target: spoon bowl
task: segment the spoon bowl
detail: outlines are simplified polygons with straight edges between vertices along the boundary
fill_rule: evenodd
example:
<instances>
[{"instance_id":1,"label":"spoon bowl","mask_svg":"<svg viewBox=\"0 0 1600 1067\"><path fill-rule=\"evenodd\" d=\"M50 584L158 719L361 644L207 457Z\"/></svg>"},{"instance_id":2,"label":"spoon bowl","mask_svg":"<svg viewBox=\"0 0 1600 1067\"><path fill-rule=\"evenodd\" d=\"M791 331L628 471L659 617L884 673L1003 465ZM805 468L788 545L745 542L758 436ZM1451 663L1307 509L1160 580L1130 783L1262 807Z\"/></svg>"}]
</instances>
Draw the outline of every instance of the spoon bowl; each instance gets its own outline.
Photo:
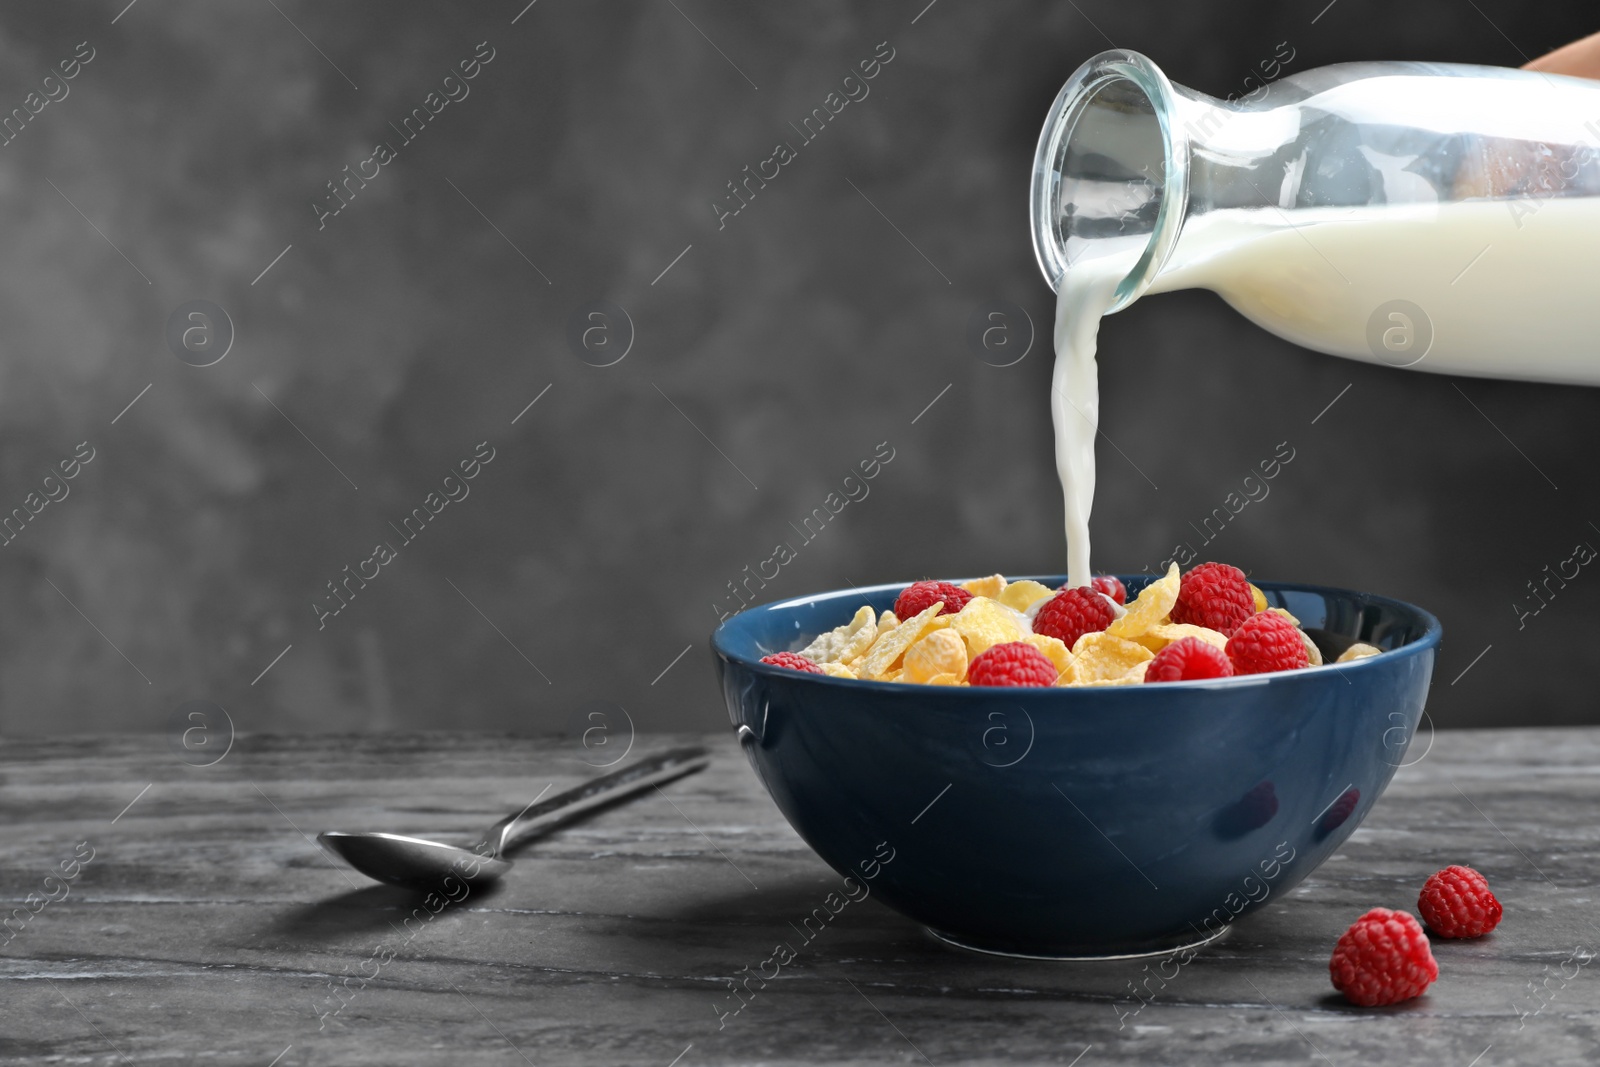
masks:
<instances>
[{"instance_id":1,"label":"spoon bowl","mask_svg":"<svg viewBox=\"0 0 1600 1067\"><path fill-rule=\"evenodd\" d=\"M480 855L467 849L416 837L378 832L356 833L329 831L319 835L318 840L325 850L370 877L387 884L427 887L441 885L447 877L454 876L469 884L494 880L504 875L512 866L511 861Z\"/></svg>"}]
</instances>

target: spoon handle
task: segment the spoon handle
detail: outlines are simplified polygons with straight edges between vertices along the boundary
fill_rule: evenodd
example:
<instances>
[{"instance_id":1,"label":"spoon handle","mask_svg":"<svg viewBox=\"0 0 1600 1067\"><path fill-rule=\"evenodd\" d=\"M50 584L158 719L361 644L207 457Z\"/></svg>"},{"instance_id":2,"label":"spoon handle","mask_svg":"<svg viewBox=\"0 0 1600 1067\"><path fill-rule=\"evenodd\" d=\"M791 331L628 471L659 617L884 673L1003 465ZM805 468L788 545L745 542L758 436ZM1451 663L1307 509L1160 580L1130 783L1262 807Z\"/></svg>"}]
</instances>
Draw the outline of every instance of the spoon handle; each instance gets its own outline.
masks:
<instances>
[{"instance_id":1,"label":"spoon handle","mask_svg":"<svg viewBox=\"0 0 1600 1067\"><path fill-rule=\"evenodd\" d=\"M690 747L671 750L615 772L600 777L526 808L494 825L485 836L485 843L493 849L492 855L497 857L510 848L539 835L581 813L607 805L634 794L705 768L709 763L709 752L704 748Z\"/></svg>"}]
</instances>

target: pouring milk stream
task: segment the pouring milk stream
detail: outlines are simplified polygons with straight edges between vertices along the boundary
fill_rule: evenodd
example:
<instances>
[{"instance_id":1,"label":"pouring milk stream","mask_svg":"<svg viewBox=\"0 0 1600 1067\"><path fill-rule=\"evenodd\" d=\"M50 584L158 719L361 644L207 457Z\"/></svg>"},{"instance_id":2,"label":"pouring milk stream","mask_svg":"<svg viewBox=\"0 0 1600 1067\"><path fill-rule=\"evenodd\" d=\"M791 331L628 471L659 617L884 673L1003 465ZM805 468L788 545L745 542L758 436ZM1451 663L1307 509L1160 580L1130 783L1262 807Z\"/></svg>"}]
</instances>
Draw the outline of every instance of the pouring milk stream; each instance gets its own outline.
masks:
<instances>
[{"instance_id":1,"label":"pouring milk stream","mask_svg":"<svg viewBox=\"0 0 1600 1067\"><path fill-rule=\"evenodd\" d=\"M1038 146L1031 206L1035 249L1046 278L1058 288L1051 401L1058 471L1063 485L1070 586L1090 584L1089 518L1094 492L1094 441L1098 425L1097 337L1099 320L1148 292L1209 287L1253 321L1284 338L1326 353L1439 373L1600 385L1600 303L1591 292L1600 271L1600 82L1502 68L1412 63L1348 64L1303 72L1236 103L1224 103L1174 85L1143 55L1117 50L1094 57L1073 75L1053 105Z\"/></svg>"}]
</instances>

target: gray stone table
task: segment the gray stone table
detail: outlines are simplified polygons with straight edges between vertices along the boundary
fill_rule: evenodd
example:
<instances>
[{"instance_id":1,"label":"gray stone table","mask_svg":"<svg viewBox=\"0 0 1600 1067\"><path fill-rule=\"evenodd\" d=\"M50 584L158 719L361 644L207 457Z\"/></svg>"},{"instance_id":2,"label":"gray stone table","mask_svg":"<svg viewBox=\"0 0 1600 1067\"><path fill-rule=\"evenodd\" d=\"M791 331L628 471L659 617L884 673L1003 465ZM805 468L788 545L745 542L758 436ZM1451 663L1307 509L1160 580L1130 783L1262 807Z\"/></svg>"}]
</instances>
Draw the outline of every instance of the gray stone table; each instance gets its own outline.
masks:
<instances>
[{"instance_id":1,"label":"gray stone table","mask_svg":"<svg viewBox=\"0 0 1600 1067\"><path fill-rule=\"evenodd\" d=\"M841 881L788 828L729 737L716 735L711 769L533 845L503 885L432 912L409 897L332 866L310 839L327 827L466 835L538 793L592 776L572 742L463 735L241 737L220 764L193 769L156 737L89 737L0 743L0 894L23 914L0 939L0 1064L523 1064L925 1063L1184 1064L1277 1063L1592 1064L1600 1047L1600 949L1593 886L1600 863L1600 729L1439 733L1429 751L1424 737L1364 825L1321 870L1164 979L1146 981L1148 961L1058 964L979 956L944 947L874 899L848 905L816 939L802 944L793 927ZM1411 907L1424 876L1451 861L1486 872L1507 909L1500 931L1482 941L1435 944L1443 975L1425 998L1387 1010L1354 1010L1330 990L1325 964L1338 933L1367 906ZM728 980L766 960L779 940L798 944L798 957L736 1014ZM641 736L630 758L691 739Z\"/></svg>"}]
</instances>

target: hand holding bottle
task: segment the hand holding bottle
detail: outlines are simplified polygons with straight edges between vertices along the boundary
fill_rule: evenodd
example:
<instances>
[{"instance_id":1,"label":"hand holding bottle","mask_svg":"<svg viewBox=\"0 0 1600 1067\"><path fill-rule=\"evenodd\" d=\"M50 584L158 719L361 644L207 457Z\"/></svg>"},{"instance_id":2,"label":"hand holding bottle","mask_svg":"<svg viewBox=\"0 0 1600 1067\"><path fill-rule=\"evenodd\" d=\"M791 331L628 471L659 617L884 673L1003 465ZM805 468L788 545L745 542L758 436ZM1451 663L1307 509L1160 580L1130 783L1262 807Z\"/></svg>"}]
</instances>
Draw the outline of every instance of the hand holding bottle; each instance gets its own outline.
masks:
<instances>
[{"instance_id":1,"label":"hand holding bottle","mask_svg":"<svg viewBox=\"0 0 1600 1067\"><path fill-rule=\"evenodd\" d=\"M1526 64L1523 69L1590 78L1600 78L1600 32L1555 50Z\"/></svg>"}]
</instances>

